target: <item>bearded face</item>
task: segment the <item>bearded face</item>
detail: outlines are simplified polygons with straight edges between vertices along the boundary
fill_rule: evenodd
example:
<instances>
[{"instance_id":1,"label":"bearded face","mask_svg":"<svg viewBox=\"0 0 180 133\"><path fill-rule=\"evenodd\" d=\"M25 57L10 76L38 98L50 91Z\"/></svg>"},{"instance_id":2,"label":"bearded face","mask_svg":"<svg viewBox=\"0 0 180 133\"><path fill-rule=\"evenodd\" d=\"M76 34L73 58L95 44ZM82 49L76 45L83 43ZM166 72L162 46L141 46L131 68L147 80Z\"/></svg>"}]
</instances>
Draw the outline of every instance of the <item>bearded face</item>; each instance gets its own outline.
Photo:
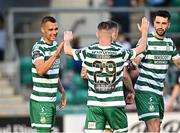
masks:
<instances>
[{"instance_id":1,"label":"bearded face","mask_svg":"<svg viewBox=\"0 0 180 133\"><path fill-rule=\"evenodd\" d=\"M156 17L154 21L154 26L156 34L160 37L163 37L167 30L170 24L168 20L168 18L165 18L160 16L156 16Z\"/></svg>"}]
</instances>

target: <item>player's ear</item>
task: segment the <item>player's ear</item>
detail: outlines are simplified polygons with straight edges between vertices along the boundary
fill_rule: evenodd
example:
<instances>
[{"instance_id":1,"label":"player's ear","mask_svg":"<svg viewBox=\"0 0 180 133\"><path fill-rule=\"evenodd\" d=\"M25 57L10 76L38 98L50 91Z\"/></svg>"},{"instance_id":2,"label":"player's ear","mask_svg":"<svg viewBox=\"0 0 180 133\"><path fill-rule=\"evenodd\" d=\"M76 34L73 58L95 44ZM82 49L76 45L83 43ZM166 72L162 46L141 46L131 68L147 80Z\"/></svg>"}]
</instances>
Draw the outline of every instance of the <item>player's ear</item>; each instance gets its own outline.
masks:
<instances>
[{"instance_id":1,"label":"player's ear","mask_svg":"<svg viewBox=\"0 0 180 133\"><path fill-rule=\"evenodd\" d=\"M168 30L170 27L171 23L168 24Z\"/></svg>"},{"instance_id":2,"label":"player's ear","mask_svg":"<svg viewBox=\"0 0 180 133\"><path fill-rule=\"evenodd\" d=\"M96 37L99 38L99 32L97 30L96 35Z\"/></svg>"},{"instance_id":3,"label":"player's ear","mask_svg":"<svg viewBox=\"0 0 180 133\"><path fill-rule=\"evenodd\" d=\"M41 27L41 32L44 33L44 29L45 28Z\"/></svg>"},{"instance_id":4,"label":"player's ear","mask_svg":"<svg viewBox=\"0 0 180 133\"><path fill-rule=\"evenodd\" d=\"M112 32L111 35L113 38L117 38L117 33L116 32Z\"/></svg>"}]
</instances>

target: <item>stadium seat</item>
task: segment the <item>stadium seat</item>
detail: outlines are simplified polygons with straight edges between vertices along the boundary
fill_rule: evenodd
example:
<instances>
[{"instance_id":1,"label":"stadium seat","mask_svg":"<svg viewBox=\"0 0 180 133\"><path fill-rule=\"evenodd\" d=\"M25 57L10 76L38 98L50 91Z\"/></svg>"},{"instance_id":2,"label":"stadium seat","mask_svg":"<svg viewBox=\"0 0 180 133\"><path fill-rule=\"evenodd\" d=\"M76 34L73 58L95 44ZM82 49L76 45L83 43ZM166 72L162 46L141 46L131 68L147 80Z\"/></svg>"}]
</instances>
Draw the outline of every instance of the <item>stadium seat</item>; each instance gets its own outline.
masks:
<instances>
[{"instance_id":1,"label":"stadium seat","mask_svg":"<svg viewBox=\"0 0 180 133\"><path fill-rule=\"evenodd\" d=\"M79 89L83 90L87 90L87 82L81 78L79 73L75 73L72 78L72 82L75 86L77 90L81 90Z\"/></svg>"},{"instance_id":2,"label":"stadium seat","mask_svg":"<svg viewBox=\"0 0 180 133\"><path fill-rule=\"evenodd\" d=\"M174 6L180 6L180 0L171 0L171 4L169 5Z\"/></svg>"},{"instance_id":3,"label":"stadium seat","mask_svg":"<svg viewBox=\"0 0 180 133\"><path fill-rule=\"evenodd\" d=\"M67 103L67 105L85 105L87 100L87 90L76 90L75 92L68 90L66 91L65 91ZM60 103L60 101L61 95L59 91L57 93L56 99L57 97L56 104L57 105L61 104Z\"/></svg>"},{"instance_id":4,"label":"stadium seat","mask_svg":"<svg viewBox=\"0 0 180 133\"><path fill-rule=\"evenodd\" d=\"M169 30L169 32L180 32L180 24L179 26L180 20L180 16L178 12L171 12L171 24Z\"/></svg>"},{"instance_id":5,"label":"stadium seat","mask_svg":"<svg viewBox=\"0 0 180 133\"><path fill-rule=\"evenodd\" d=\"M66 69L71 70L73 70L73 58L71 57L66 57L65 59L66 65Z\"/></svg>"},{"instance_id":6,"label":"stadium seat","mask_svg":"<svg viewBox=\"0 0 180 133\"><path fill-rule=\"evenodd\" d=\"M78 105L85 105L87 101L87 94L88 90L77 90L75 94L74 103Z\"/></svg>"},{"instance_id":7,"label":"stadium seat","mask_svg":"<svg viewBox=\"0 0 180 133\"><path fill-rule=\"evenodd\" d=\"M72 92L68 90L69 91L65 91L66 96L67 104L70 105L74 104L74 98L75 98ZM56 105L59 105L60 104L60 100L61 96L60 92L58 90L56 97Z\"/></svg>"},{"instance_id":8,"label":"stadium seat","mask_svg":"<svg viewBox=\"0 0 180 133\"><path fill-rule=\"evenodd\" d=\"M180 32L180 25L178 24L174 24L172 23L170 27L169 32Z\"/></svg>"},{"instance_id":9,"label":"stadium seat","mask_svg":"<svg viewBox=\"0 0 180 133\"><path fill-rule=\"evenodd\" d=\"M180 20L180 17L178 12L171 12L171 20L173 23L175 19L176 22L176 20Z\"/></svg>"},{"instance_id":10,"label":"stadium seat","mask_svg":"<svg viewBox=\"0 0 180 133\"><path fill-rule=\"evenodd\" d=\"M20 60L20 71L21 83L24 85L32 85L32 75L31 70L32 64L31 57L21 57Z\"/></svg>"}]
</instances>

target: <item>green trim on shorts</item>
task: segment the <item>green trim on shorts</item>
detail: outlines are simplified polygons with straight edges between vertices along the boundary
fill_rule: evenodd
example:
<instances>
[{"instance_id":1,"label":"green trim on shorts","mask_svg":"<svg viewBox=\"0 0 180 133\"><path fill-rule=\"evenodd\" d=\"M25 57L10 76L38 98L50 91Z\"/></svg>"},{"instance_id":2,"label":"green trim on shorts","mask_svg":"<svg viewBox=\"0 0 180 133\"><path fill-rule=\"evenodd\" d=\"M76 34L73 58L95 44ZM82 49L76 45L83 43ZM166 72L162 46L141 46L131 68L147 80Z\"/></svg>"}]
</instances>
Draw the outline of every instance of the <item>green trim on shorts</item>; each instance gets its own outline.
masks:
<instances>
[{"instance_id":1,"label":"green trim on shorts","mask_svg":"<svg viewBox=\"0 0 180 133\"><path fill-rule=\"evenodd\" d=\"M49 128L45 129L47 128L45 128L36 128L37 132L38 133L49 133L53 131L52 127L51 129Z\"/></svg>"}]
</instances>

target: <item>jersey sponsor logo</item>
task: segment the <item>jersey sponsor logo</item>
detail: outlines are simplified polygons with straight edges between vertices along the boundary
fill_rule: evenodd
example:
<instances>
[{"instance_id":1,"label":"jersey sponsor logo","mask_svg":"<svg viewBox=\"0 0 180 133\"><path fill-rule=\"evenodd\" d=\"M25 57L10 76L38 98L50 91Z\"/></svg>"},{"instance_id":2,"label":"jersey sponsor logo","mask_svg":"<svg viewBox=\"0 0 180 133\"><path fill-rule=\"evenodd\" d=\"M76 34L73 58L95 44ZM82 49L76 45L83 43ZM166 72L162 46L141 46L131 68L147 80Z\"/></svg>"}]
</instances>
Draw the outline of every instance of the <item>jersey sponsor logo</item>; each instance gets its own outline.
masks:
<instances>
[{"instance_id":1,"label":"jersey sponsor logo","mask_svg":"<svg viewBox=\"0 0 180 133\"><path fill-rule=\"evenodd\" d=\"M154 64L168 64L168 60L170 60L170 56L168 55L154 55L154 61L155 59Z\"/></svg>"},{"instance_id":2,"label":"jersey sponsor logo","mask_svg":"<svg viewBox=\"0 0 180 133\"><path fill-rule=\"evenodd\" d=\"M168 61L154 61L154 64L168 64Z\"/></svg>"},{"instance_id":3,"label":"jersey sponsor logo","mask_svg":"<svg viewBox=\"0 0 180 133\"><path fill-rule=\"evenodd\" d=\"M115 85L107 84L96 84L94 85L96 89L97 90L101 92L103 92L115 90Z\"/></svg>"},{"instance_id":4,"label":"jersey sponsor logo","mask_svg":"<svg viewBox=\"0 0 180 133\"><path fill-rule=\"evenodd\" d=\"M88 122L88 129L96 129L96 122Z\"/></svg>"},{"instance_id":5,"label":"jersey sponsor logo","mask_svg":"<svg viewBox=\"0 0 180 133\"><path fill-rule=\"evenodd\" d=\"M117 55L117 51L105 50L93 50L92 53L93 54L106 55Z\"/></svg>"},{"instance_id":6,"label":"jersey sponsor logo","mask_svg":"<svg viewBox=\"0 0 180 133\"><path fill-rule=\"evenodd\" d=\"M157 60L168 60L169 59L169 55L154 55L154 59Z\"/></svg>"},{"instance_id":7,"label":"jersey sponsor logo","mask_svg":"<svg viewBox=\"0 0 180 133\"><path fill-rule=\"evenodd\" d=\"M111 58L110 55L117 55L117 51L103 50L94 50L93 49L92 54L95 54L97 59L110 59Z\"/></svg>"},{"instance_id":8,"label":"jersey sponsor logo","mask_svg":"<svg viewBox=\"0 0 180 133\"><path fill-rule=\"evenodd\" d=\"M96 57L98 59L110 59L110 56L108 55L103 55L97 54Z\"/></svg>"}]
</instances>

